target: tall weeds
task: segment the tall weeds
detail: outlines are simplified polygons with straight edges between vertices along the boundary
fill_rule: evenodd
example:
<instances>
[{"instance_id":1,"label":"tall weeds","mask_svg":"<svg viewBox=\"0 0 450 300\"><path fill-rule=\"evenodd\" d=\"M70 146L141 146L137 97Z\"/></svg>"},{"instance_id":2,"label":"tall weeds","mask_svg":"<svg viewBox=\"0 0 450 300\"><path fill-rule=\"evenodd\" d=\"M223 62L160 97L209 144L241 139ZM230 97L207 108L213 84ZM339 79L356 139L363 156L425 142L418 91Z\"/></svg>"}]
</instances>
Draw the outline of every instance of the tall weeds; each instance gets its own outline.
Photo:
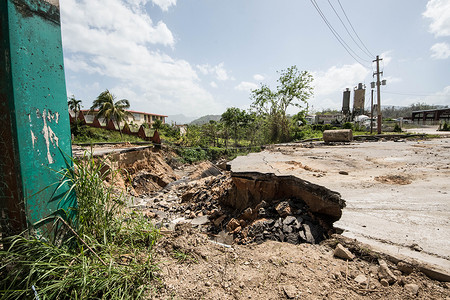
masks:
<instances>
[{"instance_id":1,"label":"tall weeds","mask_svg":"<svg viewBox=\"0 0 450 300\"><path fill-rule=\"evenodd\" d=\"M96 162L92 156L85 155L81 160L73 160L74 167L61 171L62 177L61 185L69 184L70 188L68 193L75 191L79 205L75 208L76 216L74 223L56 216L54 220L54 228L65 229L64 239L56 244L33 236L28 233L3 239L4 249L0 249L0 299L138 299L154 284L157 267L152 260L153 246L158 236L158 232L148 220L138 213L124 213L124 193L118 190L114 184L115 178L119 175L117 170L113 170L102 161ZM110 184L105 184L107 178Z\"/></svg>"}]
</instances>

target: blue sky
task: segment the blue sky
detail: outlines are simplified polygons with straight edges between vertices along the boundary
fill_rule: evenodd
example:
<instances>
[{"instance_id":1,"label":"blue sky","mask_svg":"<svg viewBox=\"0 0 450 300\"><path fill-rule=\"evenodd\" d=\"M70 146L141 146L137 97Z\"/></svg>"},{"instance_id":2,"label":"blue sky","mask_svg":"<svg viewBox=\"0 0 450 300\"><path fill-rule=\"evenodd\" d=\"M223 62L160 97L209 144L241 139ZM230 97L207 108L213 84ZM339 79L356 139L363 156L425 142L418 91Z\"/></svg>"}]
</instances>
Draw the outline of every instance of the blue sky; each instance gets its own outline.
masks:
<instances>
[{"instance_id":1,"label":"blue sky","mask_svg":"<svg viewBox=\"0 0 450 300\"><path fill-rule=\"evenodd\" d=\"M367 84L366 103L370 96L370 84L374 67L372 54L383 58L381 65L387 85L382 87L382 105L406 106L421 101L429 104L450 105L450 0L409 1L405 0L352 1L348 0L315 0L325 17L353 52L354 59L335 38L310 1L278 0L229 0L225 1L203 0L60 0L67 93L83 100L84 107L88 109L97 95L107 88L120 99L130 99L132 109L166 115L182 114L193 117L209 114L221 114L229 107L250 108L250 91L264 82L275 89L279 71L295 65L301 70L309 71L314 77L315 92L309 103L313 110L340 109L342 104L342 93L345 88L352 88L360 82ZM357 43L353 42L333 10L333 6ZM362 43L355 36L342 11L341 5Z\"/></svg>"}]
</instances>

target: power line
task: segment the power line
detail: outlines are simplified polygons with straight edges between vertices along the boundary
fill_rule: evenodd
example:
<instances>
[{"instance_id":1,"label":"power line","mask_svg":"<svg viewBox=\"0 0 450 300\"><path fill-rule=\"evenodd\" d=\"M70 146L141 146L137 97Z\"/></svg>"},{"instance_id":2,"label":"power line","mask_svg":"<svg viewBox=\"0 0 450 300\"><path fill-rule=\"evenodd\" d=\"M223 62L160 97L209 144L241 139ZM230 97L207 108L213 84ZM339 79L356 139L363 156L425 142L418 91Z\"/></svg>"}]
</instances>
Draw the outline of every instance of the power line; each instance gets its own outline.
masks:
<instances>
[{"instance_id":1,"label":"power line","mask_svg":"<svg viewBox=\"0 0 450 300\"><path fill-rule=\"evenodd\" d=\"M330 1L331 0L328 0L328 2L334 12L340 21L347 33L353 41L358 48L366 55L370 58L373 58L373 54L372 56L362 48L359 44L354 38L343 21L338 13ZM345 12L344 13L346 16ZM348 21L348 18L347 19Z\"/></svg>"},{"instance_id":2,"label":"power line","mask_svg":"<svg viewBox=\"0 0 450 300\"><path fill-rule=\"evenodd\" d=\"M345 42L340 36L336 30L334 29L325 16L318 5L315 0L310 0L313 5L321 17L332 33L338 41L352 58L357 62L363 66L367 68L363 63L354 56L356 56L362 60L363 61L369 62L369 61L362 58L355 53ZM354 55L351 53L353 51Z\"/></svg>"},{"instance_id":3,"label":"power line","mask_svg":"<svg viewBox=\"0 0 450 300\"><path fill-rule=\"evenodd\" d=\"M337 0L345 16L353 31L357 37L358 39L366 50L367 50L368 54L370 54L371 57L375 57L375 55L371 53L362 41L357 33L354 28L343 8L343 7L340 2L340 0Z\"/></svg>"},{"instance_id":4,"label":"power line","mask_svg":"<svg viewBox=\"0 0 450 300\"><path fill-rule=\"evenodd\" d=\"M344 40L334 28L328 20L325 15L320 8L316 1L317 0L310 0L330 30L339 42L350 55L359 63L364 66L364 64L359 61L359 60L355 58L355 56L359 58L361 60L367 62L371 62L367 60L360 57ZM353 55L349 52L351 51L354 55Z\"/></svg>"}]
</instances>

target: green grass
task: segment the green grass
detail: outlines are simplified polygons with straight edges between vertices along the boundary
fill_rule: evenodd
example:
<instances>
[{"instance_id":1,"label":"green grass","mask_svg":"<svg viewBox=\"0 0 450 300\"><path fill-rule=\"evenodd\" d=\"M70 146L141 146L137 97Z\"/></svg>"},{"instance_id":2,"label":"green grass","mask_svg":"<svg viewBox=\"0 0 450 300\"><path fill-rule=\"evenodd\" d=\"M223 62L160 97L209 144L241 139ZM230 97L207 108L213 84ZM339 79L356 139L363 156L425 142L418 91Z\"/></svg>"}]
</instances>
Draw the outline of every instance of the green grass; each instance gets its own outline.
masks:
<instances>
[{"instance_id":1,"label":"green grass","mask_svg":"<svg viewBox=\"0 0 450 300\"><path fill-rule=\"evenodd\" d=\"M124 134L120 135L120 132L116 131L113 131L105 129L86 126L80 126L76 129L72 128L72 132L74 135L74 143L86 143L109 142L140 142L145 141L138 137L130 135Z\"/></svg>"},{"instance_id":2,"label":"green grass","mask_svg":"<svg viewBox=\"0 0 450 300\"><path fill-rule=\"evenodd\" d=\"M107 168L102 161L98 162L91 157L86 157L75 162L73 169L60 171L64 176L61 184L70 184L71 190L76 192L78 203L75 222L57 217L54 221L54 228L58 228L64 238L54 244L27 233L2 239L0 243L4 245L0 252L0 299L34 299L36 292L40 299L138 299L158 284L156 276L159 267L153 262L153 247L160 233L141 213L124 213L124 194L112 185L103 184L106 180L112 184L119 171Z\"/></svg>"},{"instance_id":3,"label":"green grass","mask_svg":"<svg viewBox=\"0 0 450 300\"><path fill-rule=\"evenodd\" d=\"M176 148L177 153L179 156L182 163L187 163L191 164L196 162L208 160L215 161L224 158L222 159L232 160L238 156L247 155L248 153L261 151L261 147L257 146L252 147L236 148L221 148L217 147L199 148L201 147L193 148Z\"/></svg>"},{"instance_id":4,"label":"green grass","mask_svg":"<svg viewBox=\"0 0 450 300\"><path fill-rule=\"evenodd\" d=\"M177 263L198 263L198 261L193 257L189 254L179 250L173 250L172 256L179 262Z\"/></svg>"}]
</instances>

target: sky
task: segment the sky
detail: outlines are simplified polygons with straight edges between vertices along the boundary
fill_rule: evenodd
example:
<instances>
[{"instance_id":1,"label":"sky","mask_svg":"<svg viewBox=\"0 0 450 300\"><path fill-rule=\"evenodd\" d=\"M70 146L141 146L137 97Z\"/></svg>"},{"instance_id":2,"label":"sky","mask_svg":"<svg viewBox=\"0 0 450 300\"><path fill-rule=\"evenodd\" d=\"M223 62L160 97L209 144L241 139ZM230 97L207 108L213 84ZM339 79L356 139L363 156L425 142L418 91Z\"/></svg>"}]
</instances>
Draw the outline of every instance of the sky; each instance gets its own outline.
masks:
<instances>
[{"instance_id":1,"label":"sky","mask_svg":"<svg viewBox=\"0 0 450 300\"><path fill-rule=\"evenodd\" d=\"M375 1L329 0L189 0L60 0L62 35L67 94L81 100L86 110L101 92L108 88L118 99L129 99L132 110L165 115L181 114L191 117L198 117L209 114L222 114L229 106L249 110L251 103L251 90L258 88L262 83L276 89L280 71L294 65L299 69L310 72L313 76L314 95L308 101L311 110L341 109L343 91L347 88L353 89L359 82L366 85L366 104L370 101L370 82L374 81L373 74L376 70L374 60L378 54L381 59L380 67L387 84L381 87L381 105L407 106L419 102L437 105L450 105L450 0L379 0ZM320 9L327 22L323 20L316 7ZM296 109L290 109L289 113L296 113Z\"/></svg>"}]
</instances>

